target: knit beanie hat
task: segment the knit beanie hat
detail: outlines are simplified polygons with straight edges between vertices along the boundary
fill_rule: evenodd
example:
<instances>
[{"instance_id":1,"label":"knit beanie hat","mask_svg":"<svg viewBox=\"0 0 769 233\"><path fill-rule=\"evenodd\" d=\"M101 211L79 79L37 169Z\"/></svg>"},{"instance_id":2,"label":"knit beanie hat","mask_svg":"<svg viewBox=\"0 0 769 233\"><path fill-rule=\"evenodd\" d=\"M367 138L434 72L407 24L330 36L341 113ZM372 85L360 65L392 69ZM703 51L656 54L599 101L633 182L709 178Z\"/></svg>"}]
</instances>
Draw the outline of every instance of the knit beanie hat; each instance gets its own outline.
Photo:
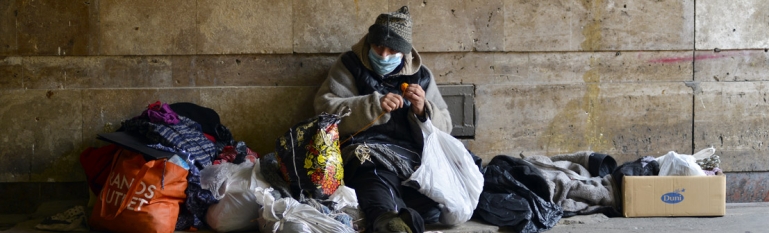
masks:
<instances>
[{"instance_id":1,"label":"knit beanie hat","mask_svg":"<svg viewBox=\"0 0 769 233\"><path fill-rule=\"evenodd\" d=\"M385 46L405 54L410 52L412 48L412 41L411 37L412 33L412 21L407 6L403 6L398 10L394 12L381 14L377 17L374 24L370 26L367 38L367 43Z\"/></svg>"}]
</instances>

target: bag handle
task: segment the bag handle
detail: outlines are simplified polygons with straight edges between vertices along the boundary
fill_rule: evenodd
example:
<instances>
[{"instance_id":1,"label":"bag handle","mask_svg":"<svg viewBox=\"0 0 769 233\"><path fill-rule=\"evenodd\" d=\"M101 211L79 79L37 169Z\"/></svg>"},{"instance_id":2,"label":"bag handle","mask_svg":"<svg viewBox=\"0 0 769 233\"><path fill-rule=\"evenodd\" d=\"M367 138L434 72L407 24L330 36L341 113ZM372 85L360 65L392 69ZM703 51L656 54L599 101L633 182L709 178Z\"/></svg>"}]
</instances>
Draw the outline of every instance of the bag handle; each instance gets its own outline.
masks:
<instances>
[{"instance_id":1,"label":"bag handle","mask_svg":"<svg viewBox=\"0 0 769 233\"><path fill-rule=\"evenodd\" d=\"M128 191L124 196L123 201L114 215L107 215L106 210L105 196L108 188L104 188L100 194L101 204L100 217L101 217L107 220L112 220L116 218L127 206L130 202L132 194L135 192L138 187L138 183L142 181L147 172L150 168L154 167L156 161L152 160L144 164L139 172L134 178L135 178L134 182L131 186ZM112 163L112 171L114 170L116 162L122 153L121 153L124 149L122 148L114 155ZM112 173L107 181L108 183L112 178L113 172Z\"/></svg>"}]
</instances>

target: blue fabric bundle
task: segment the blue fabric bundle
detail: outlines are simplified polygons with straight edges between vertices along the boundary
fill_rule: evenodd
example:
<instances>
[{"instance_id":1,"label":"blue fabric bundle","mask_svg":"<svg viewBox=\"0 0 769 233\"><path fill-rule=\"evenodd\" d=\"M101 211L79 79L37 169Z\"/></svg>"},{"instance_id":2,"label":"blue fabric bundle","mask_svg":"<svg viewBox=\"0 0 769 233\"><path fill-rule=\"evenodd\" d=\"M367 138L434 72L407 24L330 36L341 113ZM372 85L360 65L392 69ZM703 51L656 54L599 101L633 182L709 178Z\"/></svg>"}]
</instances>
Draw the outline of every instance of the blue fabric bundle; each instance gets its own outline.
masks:
<instances>
[{"instance_id":1,"label":"blue fabric bundle","mask_svg":"<svg viewBox=\"0 0 769 233\"><path fill-rule=\"evenodd\" d=\"M198 123L183 116L179 116L179 123L172 125L153 123L147 119L139 117L128 120L123 122L123 126L126 131L144 136L154 144L149 147L176 153L193 162L200 170L210 165L217 152L214 143L205 137Z\"/></svg>"}]
</instances>

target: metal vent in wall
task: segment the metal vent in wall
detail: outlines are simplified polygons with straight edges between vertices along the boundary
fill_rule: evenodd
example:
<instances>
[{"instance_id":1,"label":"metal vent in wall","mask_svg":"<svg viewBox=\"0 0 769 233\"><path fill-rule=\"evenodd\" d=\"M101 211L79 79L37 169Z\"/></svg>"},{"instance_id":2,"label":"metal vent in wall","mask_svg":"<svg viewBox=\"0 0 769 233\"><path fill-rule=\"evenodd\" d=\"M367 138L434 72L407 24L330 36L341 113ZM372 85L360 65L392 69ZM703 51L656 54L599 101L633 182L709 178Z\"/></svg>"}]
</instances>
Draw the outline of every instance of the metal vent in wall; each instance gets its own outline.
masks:
<instances>
[{"instance_id":1,"label":"metal vent in wall","mask_svg":"<svg viewBox=\"0 0 769 233\"><path fill-rule=\"evenodd\" d=\"M472 138L475 134L475 121L474 117L475 113L474 106L474 85L438 85L439 89L444 99L448 106L453 125L452 135L459 138Z\"/></svg>"}]
</instances>

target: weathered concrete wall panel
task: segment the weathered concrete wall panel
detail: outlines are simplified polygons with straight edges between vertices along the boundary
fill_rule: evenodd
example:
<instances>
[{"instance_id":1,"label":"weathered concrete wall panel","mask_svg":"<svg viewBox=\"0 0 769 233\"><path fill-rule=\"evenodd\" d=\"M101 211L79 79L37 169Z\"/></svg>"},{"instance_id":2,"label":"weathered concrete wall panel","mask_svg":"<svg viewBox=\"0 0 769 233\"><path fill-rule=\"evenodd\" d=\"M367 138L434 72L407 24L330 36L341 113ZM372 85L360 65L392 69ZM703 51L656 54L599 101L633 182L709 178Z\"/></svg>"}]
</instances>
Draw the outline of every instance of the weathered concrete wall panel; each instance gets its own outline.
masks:
<instances>
[{"instance_id":1,"label":"weathered concrete wall panel","mask_svg":"<svg viewBox=\"0 0 769 233\"><path fill-rule=\"evenodd\" d=\"M84 57L55 57L41 56L39 57L27 57L23 59L24 88L29 89L78 88L125 88L148 87L173 87L171 76L171 62L168 57L98 57L94 56Z\"/></svg>"},{"instance_id":2,"label":"weathered concrete wall panel","mask_svg":"<svg viewBox=\"0 0 769 233\"><path fill-rule=\"evenodd\" d=\"M763 141L767 139L764 123L769 41L765 38L769 3L755 0L725 1L664 0L656 1L602 0L449 0L445 1L405 0L375 1L181 0L159 1L138 0L38 1L0 0L0 103L0 127L11 133L0 134L0 182L84 181L76 163L77 154L88 146L101 146L95 134L117 130L121 121L139 114L150 102L192 102L216 110L235 136L263 155L273 150L275 139L296 123L312 116L312 97L338 55L360 39L378 14L409 5L414 21L414 44L440 84L475 85L475 138L462 138L471 150L486 160L498 154L518 155L571 153L580 150L594 150L610 154L622 162L646 155L658 156L672 150L685 154L713 145L722 157L723 168L732 172L769 172Z\"/></svg>"},{"instance_id":3,"label":"weathered concrete wall panel","mask_svg":"<svg viewBox=\"0 0 769 233\"><path fill-rule=\"evenodd\" d=\"M81 135L82 123L80 101L81 91L63 90L31 90L25 91L13 90L0 92L0 115L2 119L0 125L4 132L0 138L3 144L0 154L0 182L36 181L41 182L66 181L77 181L84 180L84 174L79 165L78 157L81 147L82 133Z\"/></svg>"},{"instance_id":4,"label":"weathered concrete wall panel","mask_svg":"<svg viewBox=\"0 0 769 233\"><path fill-rule=\"evenodd\" d=\"M409 7L414 23L413 45L419 51L435 51L439 52L450 51L502 51L504 44L503 11L504 7L502 0L448 0L434 1L412 0L392 0L390 4L391 12L405 5Z\"/></svg>"},{"instance_id":5,"label":"weathered concrete wall panel","mask_svg":"<svg viewBox=\"0 0 769 233\"><path fill-rule=\"evenodd\" d=\"M477 89L478 126L475 140L469 142L470 149L479 155L483 155L486 162L497 154L518 155L536 154L549 155L571 153L582 150L591 150L610 154L620 161L629 161L645 155L659 156L671 150L680 151L691 151L691 90L682 83L645 83L605 84L584 84L540 85L480 85ZM658 119L653 122L647 119Z\"/></svg>"},{"instance_id":6,"label":"weathered concrete wall panel","mask_svg":"<svg viewBox=\"0 0 769 233\"><path fill-rule=\"evenodd\" d=\"M484 84L558 84L596 82L610 83L615 82L654 82L687 81L692 80L691 52L601 52L599 53L495 53L491 54L483 53L432 53L423 55L426 65L430 67L439 82L445 83ZM681 58L690 62L680 62Z\"/></svg>"},{"instance_id":7,"label":"weathered concrete wall panel","mask_svg":"<svg viewBox=\"0 0 769 233\"><path fill-rule=\"evenodd\" d=\"M7 0L5 1L0 1L0 55L12 55L18 53L17 29L16 25L18 14L18 9L20 4L20 0Z\"/></svg>"},{"instance_id":8,"label":"weathered concrete wall panel","mask_svg":"<svg viewBox=\"0 0 769 233\"><path fill-rule=\"evenodd\" d=\"M89 47L98 41L91 32L91 28L95 23L91 13L98 9L88 1L73 1L41 0L39 1L21 1L18 12L14 11L14 15L18 14L17 18L18 54L23 55L90 55Z\"/></svg>"},{"instance_id":9,"label":"weathered concrete wall panel","mask_svg":"<svg viewBox=\"0 0 769 233\"><path fill-rule=\"evenodd\" d=\"M29 126L35 121L29 117L31 115L28 110L24 105L30 102L24 91L18 90L9 91L3 90L0 93L0 100L3 104L0 107L0 128L4 129L4 133L0 135L0 140L3 150L0 150L0 182L24 182L29 181L30 173L30 160L34 159L34 152L33 148L36 133L34 128ZM12 134L7 132L14 132Z\"/></svg>"},{"instance_id":10,"label":"weathered concrete wall panel","mask_svg":"<svg viewBox=\"0 0 769 233\"><path fill-rule=\"evenodd\" d=\"M327 54L323 55L250 55L228 56L186 56L173 58L173 73L174 85L178 87L242 86L319 86L326 77L329 68L335 61L337 54Z\"/></svg>"},{"instance_id":11,"label":"weathered concrete wall panel","mask_svg":"<svg viewBox=\"0 0 769 233\"><path fill-rule=\"evenodd\" d=\"M694 108L696 112L694 126L695 144L697 148L704 148L713 145L719 153L721 158L721 168L727 171L765 171L769 169L769 162L766 158L767 149L767 141L769 141L769 118L765 117L769 114L769 83L761 81L753 82L703 82L699 85L702 93L696 95Z\"/></svg>"},{"instance_id":12,"label":"weathered concrete wall panel","mask_svg":"<svg viewBox=\"0 0 769 233\"><path fill-rule=\"evenodd\" d=\"M769 65L769 54L764 50L731 50L718 52L710 51L698 51L695 56L695 77L698 82L694 83L698 89L698 93L695 98L694 142L697 148L702 148L713 145L720 153L723 169L727 171L769 171L769 162L764 158L767 148L764 142L769 138L769 130L766 126L767 120L765 119L769 87L767 83L766 69Z\"/></svg>"},{"instance_id":13,"label":"weathered concrete wall panel","mask_svg":"<svg viewBox=\"0 0 769 233\"><path fill-rule=\"evenodd\" d=\"M292 24L293 18L291 1L277 0L260 0L256 1L250 0L198 0L197 4L196 17L198 34L195 38L197 46L196 54L232 54L255 53L290 53L292 49Z\"/></svg>"},{"instance_id":14,"label":"weathered concrete wall panel","mask_svg":"<svg viewBox=\"0 0 769 233\"><path fill-rule=\"evenodd\" d=\"M235 140L243 141L254 151L261 154L266 154L275 150L275 140L282 135L291 127L298 123L315 115L312 103L317 87L264 87L248 88L212 88L202 89L200 104L214 109L221 117L222 124L229 128Z\"/></svg>"},{"instance_id":15,"label":"weathered concrete wall panel","mask_svg":"<svg viewBox=\"0 0 769 233\"><path fill-rule=\"evenodd\" d=\"M22 89L22 67L21 63L22 59L21 57L5 57L0 60L0 90Z\"/></svg>"},{"instance_id":16,"label":"weathered concrete wall panel","mask_svg":"<svg viewBox=\"0 0 769 233\"><path fill-rule=\"evenodd\" d=\"M34 119L36 124L27 124L35 126L34 159L30 161L30 181L37 182L62 182L83 180L85 176L80 165L79 156L82 151L82 132L83 124L81 102L82 92L78 90L49 90L47 91L31 91L27 96L32 97L26 106L32 110L27 116L37 115Z\"/></svg>"},{"instance_id":17,"label":"weathered concrete wall panel","mask_svg":"<svg viewBox=\"0 0 769 233\"><path fill-rule=\"evenodd\" d=\"M294 0L293 7L296 17L292 18L293 22L293 40L294 51L300 53L341 53L349 50L351 46L360 40L368 31L368 27L374 23L376 17L381 13L388 12L387 1L348 1L342 0L320 1L300 1Z\"/></svg>"},{"instance_id":18,"label":"weathered concrete wall panel","mask_svg":"<svg viewBox=\"0 0 769 233\"><path fill-rule=\"evenodd\" d=\"M113 132L122 126L122 121L138 116L146 109L149 104L159 101L166 103L185 102L200 103L200 90L196 89L92 89L83 91L82 106L83 129L82 127L84 145L89 146L102 146L107 144L96 139L98 133L104 133Z\"/></svg>"},{"instance_id":19,"label":"weathered concrete wall panel","mask_svg":"<svg viewBox=\"0 0 769 233\"><path fill-rule=\"evenodd\" d=\"M428 53L422 54L425 65L429 67L435 77L437 82L451 84L476 84L476 85L493 83L500 84L525 82L527 80L531 80L528 75L530 67L529 55L525 53L483 53L464 52L460 53Z\"/></svg>"},{"instance_id":20,"label":"weathered concrete wall panel","mask_svg":"<svg viewBox=\"0 0 769 233\"><path fill-rule=\"evenodd\" d=\"M691 64L668 64L657 61L668 57L685 56L686 52L605 52L601 53L558 53L530 54L530 66L528 76L530 82L555 83L588 83L592 82L611 83L615 82L624 83L631 82L648 83L691 80Z\"/></svg>"},{"instance_id":21,"label":"weathered concrete wall panel","mask_svg":"<svg viewBox=\"0 0 769 233\"><path fill-rule=\"evenodd\" d=\"M679 50L692 48L694 20L694 5L692 0L661 1L633 1L625 0L617 1L595 0L591 1L581 0L549 0L541 1L505 0L505 51L570 51L581 50L585 51L606 50Z\"/></svg>"},{"instance_id":22,"label":"weathered concrete wall panel","mask_svg":"<svg viewBox=\"0 0 769 233\"><path fill-rule=\"evenodd\" d=\"M527 1L505 0L505 22L504 26L505 38L505 51L571 51L580 50L579 43L584 40L584 36L580 34L579 26L579 21L582 15L575 4L575 1L565 0Z\"/></svg>"},{"instance_id":23,"label":"weathered concrete wall panel","mask_svg":"<svg viewBox=\"0 0 769 233\"><path fill-rule=\"evenodd\" d=\"M769 75L767 75L767 68L769 68L769 50L735 50L715 52L713 51L697 51L695 57L695 77L697 81L704 82L732 82L755 81L769 81Z\"/></svg>"},{"instance_id":24,"label":"weathered concrete wall panel","mask_svg":"<svg viewBox=\"0 0 769 233\"><path fill-rule=\"evenodd\" d=\"M769 48L769 37L766 36L769 31L769 26L767 23L769 19L769 2L762 0L744 0L740 1L724 0L709 0L707 1L697 1L696 8L697 17L696 32L696 48L710 50L717 48L724 49Z\"/></svg>"},{"instance_id":25,"label":"weathered concrete wall panel","mask_svg":"<svg viewBox=\"0 0 769 233\"><path fill-rule=\"evenodd\" d=\"M100 42L100 55L167 55L194 54L196 50L197 33L196 20L196 1L178 0L157 1L151 0L99 0Z\"/></svg>"}]
</instances>

